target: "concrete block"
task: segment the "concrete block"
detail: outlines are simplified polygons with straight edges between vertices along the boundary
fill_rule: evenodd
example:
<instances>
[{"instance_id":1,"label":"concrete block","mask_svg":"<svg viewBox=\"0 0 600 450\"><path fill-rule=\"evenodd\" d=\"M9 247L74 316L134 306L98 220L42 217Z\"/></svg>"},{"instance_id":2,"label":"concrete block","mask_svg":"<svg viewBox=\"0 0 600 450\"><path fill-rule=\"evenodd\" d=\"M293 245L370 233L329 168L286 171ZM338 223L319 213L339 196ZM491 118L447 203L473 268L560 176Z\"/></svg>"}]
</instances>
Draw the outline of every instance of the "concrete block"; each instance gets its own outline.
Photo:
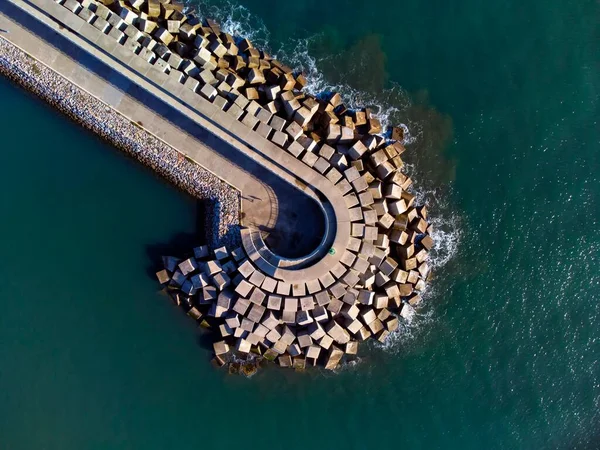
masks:
<instances>
[{"instance_id":1,"label":"concrete block","mask_svg":"<svg viewBox=\"0 0 600 450\"><path fill-rule=\"evenodd\" d=\"M309 346L308 346L305 351L306 355L307 358L311 358L316 359L318 358L321 351L321 347L319 345L313 344Z\"/></svg>"},{"instance_id":2,"label":"concrete block","mask_svg":"<svg viewBox=\"0 0 600 450\"><path fill-rule=\"evenodd\" d=\"M357 305L353 303L354 304L345 304L342 306L340 314L345 318L347 319L354 320L358 317L360 313L360 309Z\"/></svg>"},{"instance_id":3,"label":"concrete block","mask_svg":"<svg viewBox=\"0 0 600 450\"><path fill-rule=\"evenodd\" d=\"M250 276L249 281L256 286L261 286L264 281L266 277L262 272L258 271L254 271Z\"/></svg>"},{"instance_id":4,"label":"concrete block","mask_svg":"<svg viewBox=\"0 0 600 450\"><path fill-rule=\"evenodd\" d=\"M326 174L326 177L334 184L338 182L343 176L340 172L339 170L332 166Z\"/></svg>"},{"instance_id":5,"label":"concrete block","mask_svg":"<svg viewBox=\"0 0 600 450\"><path fill-rule=\"evenodd\" d=\"M156 40L163 43L163 44L168 46L173 41L174 37L171 33L169 33L167 29L160 27L154 31L153 36ZM125 17L121 13L121 18L127 23L132 23ZM126 16L129 17L129 15Z\"/></svg>"},{"instance_id":6,"label":"concrete block","mask_svg":"<svg viewBox=\"0 0 600 450\"><path fill-rule=\"evenodd\" d=\"M230 115L236 120L239 120L242 115L244 112L237 104L233 104L228 108L227 113Z\"/></svg>"},{"instance_id":7,"label":"concrete block","mask_svg":"<svg viewBox=\"0 0 600 450\"><path fill-rule=\"evenodd\" d=\"M252 68L246 77L246 81L247 80L249 84L254 85L264 84L266 81L264 74L260 69L256 68Z\"/></svg>"},{"instance_id":8,"label":"concrete block","mask_svg":"<svg viewBox=\"0 0 600 450\"><path fill-rule=\"evenodd\" d=\"M378 235L378 231L377 227L373 226L365 226L365 228L363 238L366 241L370 241L374 242L377 238Z\"/></svg>"},{"instance_id":9,"label":"concrete block","mask_svg":"<svg viewBox=\"0 0 600 450\"><path fill-rule=\"evenodd\" d=\"M363 309L360 314L359 316L362 321L365 325L368 325L375 320L376 320L377 316L373 309L370 307L366 307L368 308Z\"/></svg>"},{"instance_id":10,"label":"concrete block","mask_svg":"<svg viewBox=\"0 0 600 450\"><path fill-rule=\"evenodd\" d=\"M308 331L304 330L299 332L298 332L297 336L298 344L301 348L305 348L310 346L314 343Z\"/></svg>"},{"instance_id":11,"label":"concrete block","mask_svg":"<svg viewBox=\"0 0 600 450\"><path fill-rule=\"evenodd\" d=\"M245 315L250 305L250 301L244 298L238 298L235 303L232 310L241 315Z\"/></svg>"},{"instance_id":12,"label":"concrete block","mask_svg":"<svg viewBox=\"0 0 600 450\"><path fill-rule=\"evenodd\" d=\"M128 24L121 19L118 15L114 14L109 14L107 19L106 19L111 26L112 27L111 32L113 28L118 31L122 31L126 28ZM152 50L152 47L148 49ZM155 42L157 41L153 41L151 42Z\"/></svg>"},{"instance_id":13,"label":"concrete block","mask_svg":"<svg viewBox=\"0 0 600 450\"><path fill-rule=\"evenodd\" d=\"M397 298L401 297L401 294L400 289L398 285L394 283L385 286L385 290L387 297L392 298Z\"/></svg>"},{"instance_id":14,"label":"concrete block","mask_svg":"<svg viewBox=\"0 0 600 450\"><path fill-rule=\"evenodd\" d=\"M227 274L223 272L218 272L220 273L215 274L213 278L214 285L220 290L222 290L229 285L231 281L228 275Z\"/></svg>"},{"instance_id":15,"label":"concrete block","mask_svg":"<svg viewBox=\"0 0 600 450\"><path fill-rule=\"evenodd\" d=\"M303 281L298 283L292 285L292 295L296 297L300 297L306 295L306 285Z\"/></svg>"},{"instance_id":16,"label":"concrete block","mask_svg":"<svg viewBox=\"0 0 600 450\"><path fill-rule=\"evenodd\" d=\"M267 110L261 107L259 107L255 113L255 116L262 122L266 124L268 124L271 119L273 116L273 114Z\"/></svg>"},{"instance_id":17,"label":"concrete block","mask_svg":"<svg viewBox=\"0 0 600 450\"><path fill-rule=\"evenodd\" d=\"M332 275L332 274L328 272L319 277L319 280L321 284L324 288L327 288L334 284L335 280Z\"/></svg>"},{"instance_id":18,"label":"concrete block","mask_svg":"<svg viewBox=\"0 0 600 450\"><path fill-rule=\"evenodd\" d=\"M226 324L232 329L238 328L241 324L240 317L239 315L232 311L230 311L227 316L225 320Z\"/></svg>"},{"instance_id":19,"label":"concrete block","mask_svg":"<svg viewBox=\"0 0 600 450\"><path fill-rule=\"evenodd\" d=\"M302 354L302 350L298 344L295 343L289 346L288 345L287 352L293 357L298 356Z\"/></svg>"},{"instance_id":20,"label":"concrete block","mask_svg":"<svg viewBox=\"0 0 600 450\"><path fill-rule=\"evenodd\" d=\"M266 297L266 294L260 288L256 287L255 286L249 298L250 302L255 303L253 304L261 305Z\"/></svg>"},{"instance_id":21,"label":"concrete block","mask_svg":"<svg viewBox=\"0 0 600 450\"><path fill-rule=\"evenodd\" d=\"M196 291L192 283L188 280L186 280L181 287L181 291L187 295L190 296L194 295Z\"/></svg>"},{"instance_id":22,"label":"concrete block","mask_svg":"<svg viewBox=\"0 0 600 450\"><path fill-rule=\"evenodd\" d=\"M282 148L285 148L287 144L288 138L288 136L284 133L280 131L275 130L272 136L271 137L271 141L275 144Z\"/></svg>"},{"instance_id":23,"label":"concrete block","mask_svg":"<svg viewBox=\"0 0 600 450\"><path fill-rule=\"evenodd\" d=\"M332 296L339 299L339 298L343 297L346 291L347 287L348 286L344 283L340 282L337 282L328 288Z\"/></svg>"},{"instance_id":24,"label":"concrete block","mask_svg":"<svg viewBox=\"0 0 600 450\"><path fill-rule=\"evenodd\" d=\"M362 289L359 292L357 299L358 302L364 305L372 305L375 298L375 293L372 291L370 291Z\"/></svg>"},{"instance_id":25,"label":"concrete block","mask_svg":"<svg viewBox=\"0 0 600 450\"><path fill-rule=\"evenodd\" d=\"M278 131L283 131L284 128L286 124L286 122L283 118L273 115L269 121L269 125L273 128Z\"/></svg>"},{"instance_id":26,"label":"concrete block","mask_svg":"<svg viewBox=\"0 0 600 450\"><path fill-rule=\"evenodd\" d=\"M279 311L281 309L282 303L282 297L278 295L273 294L268 296L267 304L267 308L273 310Z\"/></svg>"},{"instance_id":27,"label":"concrete block","mask_svg":"<svg viewBox=\"0 0 600 450\"><path fill-rule=\"evenodd\" d=\"M318 157L317 161L314 163L313 168L322 174L325 174L330 167L331 167L329 163L325 158L319 157Z\"/></svg>"},{"instance_id":28,"label":"concrete block","mask_svg":"<svg viewBox=\"0 0 600 450\"><path fill-rule=\"evenodd\" d=\"M222 355L228 353L230 350L229 345L224 341L218 341L213 344L214 352L217 355Z\"/></svg>"},{"instance_id":29,"label":"concrete block","mask_svg":"<svg viewBox=\"0 0 600 450\"><path fill-rule=\"evenodd\" d=\"M327 311L333 316L339 315L344 304L341 300L334 298L327 304Z\"/></svg>"},{"instance_id":30,"label":"concrete block","mask_svg":"<svg viewBox=\"0 0 600 450\"><path fill-rule=\"evenodd\" d=\"M370 329L371 333L375 335L381 331L385 328L383 324L379 319L376 318L368 324L368 328Z\"/></svg>"},{"instance_id":31,"label":"concrete block","mask_svg":"<svg viewBox=\"0 0 600 450\"><path fill-rule=\"evenodd\" d=\"M331 320L326 324L325 329L328 335L333 338L334 341L340 344L345 344L350 340L350 336L348 332L340 325L334 320Z\"/></svg>"},{"instance_id":32,"label":"concrete block","mask_svg":"<svg viewBox=\"0 0 600 450\"><path fill-rule=\"evenodd\" d=\"M322 144L319 150L319 155L329 161L335 153L335 150L330 146L326 144Z\"/></svg>"},{"instance_id":33,"label":"concrete block","mask_svg":"<svg viewBox=\"0 0 600 450\"><path fill-rule=\"evenodd\" d=\"M193 272L199 268L198 264L195 258L189 258L183 261L178 265L179 269L184 276L189 274Z\"/></svg>"},{"instance_id":34,"label":"concrete block","mask_svg":"<svg viewBox=\"0 0 600 450\"><path fill-rule=\"evenodd\" d=\"M310 113L312 112L305 107L303 106L298 109L294 112L293 120L297 123L302 127L306 127L312 118L314 113Z\"/></svg>"},{"instance_id":35,"label":"concrete block","mask_svg":"<svg viewBox=\"0 0 600 450\"><path fill-rule=\"evenodd\" d=\"M300 298L300 304L301 310L306 311L313 310L315 306L315 301L313 296L305 296Z\"/></svg>"},{"instance_id":36,"label":"concrete block","mask_svg":"<svg viewBox=\"0 0 600 450\"><path fill-rule=\"evenodd\" d=\"M82 8L81 4L74 0L65 0L63 4L61 5L63 6L70 11L75 14L77 14Z\"/></svg>"},{"instance_id":37,"label":"concrete block","mask_svg":"<svg viewBox=\"0 0 600 450\"><path fill-rule=\"evenodd\" d=\"M332 345L330 350L327 356L325 364L325 369L330 370L334 370L339 364L344 354L342 350Z\"/></svg>"},{"instance_id":38,"label":"concrete block","mask_svg":"<svg viewBox=\"0 0 600 450\"><path fill-rule=\"evenodd\" d=\"M263 316L261 322L267 329L271 330L280 324L279 316L275 314L271 311L266 311L266 312Z\"/></svg>"},{"instance_id":39,"label":"concrete block","mask_svg":"<svg viewBox=\"0 0 600 450\"><path fill-rule=\"evenodd\" d=\"M280 338L282 342L289 346L290 345L296 340L296 335L292 329L286 325L282 328L281 338Z\"/></svg>"},{"instance_id":40,"label":"concrete block","mask_svg":"<svg viewBox=\"0 0 600 450\"><path fill-rule=\"evenodd\" d=\"M253 332L254 329L256 325L256 323L250 319L249 318L243 317L241 323L240 328L245 331L249 332Z\"/></svg>"},{"instance_id":41,"label":"concrete block","mask_svg":"<svg viewBox=\"0 0 600 450\"><path fill-rule=\"evenodd\" d=\"M336 186L340 191L342 194L346 194L352 190L352 188L348 181L344 179L341 179L336 185ZM354 205L348 205L347 203L347 207L350 207Z\"/></svg>"},{"instance_id":42,"label":"concrete block","mask_svg":"<svg viewBox=\"0 0 600 450\"><path fill-rule=\"evenodd\" d=\"M251 275L255 272L255 268L249 260L246 260L238 266L238 271L244 278L249 279Z\"/></svg>"},{"instance_id":43,"label":"concrete block","mask_svg":"<svg viewBox=\"0 0 600 450\"><path fill-rule=\"evenodd\" d=\"M260 121L249 112L246 112L243 117L242 119L242 123L251 129L254 130L259 122Z\"/></svg>"},{"instance_id":44,"label":"concrete block","mask_svg":"<svg viewBox=\"0 0 600 450\"><path fill-rule=\"evenodd\" d=\"M359 177L351 183L355 191L358 193L365 191L368 189L368 184L365 178L363 177Z\"/></svg>"},{"instance_id":45,"label":"concrete block","mask_svg":"<svg viewBox=\"0 0 600 450\"><path fill-rule=\"evenodd\" d=\"M312 315L315 321L318 322L326 322L329 318L327 311L324 306L315 306L315 307L312 311Z\"/></svg>"},{"instance_id":46,"label":"concrete block","mask_svg":"<svg viewBox=\"0 0 600 450\"><path fill-rule=\"evenodd\" d=\"M221 336L222 337L226 337L231 336L234 332L234 330L230 328L227 324L222 324L220 325L219 326L219 332Z\"/></svg>"},{"instance_id":47,"label":"concrete block","mask_svg":"<svg viewBox=\"0 0 600 450\"><path fill-rule=\"evenodd\" d=\"M336 124L329 124L328 129L327 127L326 139L327 143L332 144L333 144L337 143L340 139L342 135L341 128L341 126Z\"/></svg>"},{"instance_id":48,"label":"concrete block","mask_svg":"<svg viewBox=\"0 0 600 450\"><path fill-rule=\"evenodd\" d=\"M358 273L362 273L364 274L368 269L370 264L368 260L364 258L364 256L363 255L359 255L355 260L352 267Z\"/></svg>"},{"instance_id":49,"label":"concrete block","mask_svg":"<svg viewBox=\"0 0 600 450\"><path fill-rule=\"evenodd\" d=\"M356 355L358 351L358 342L356 341L351 341L347 343L345 349L345 353L351 355Z\"/></svg>"},{"instance_id":50,"label":"concrete block","mask_svg":"<svg viewBox=\"0 0 600 450\"><path fill-rule=\"evenodd\" d=\"M209 84L205 84L200 91L200 94L206 99L212 102L215 98L217 95L217 91L214 87Z\"/></svg>"},{"instance_id":51,"label":"concrete block","mask_svg":"<svg viewBox=\"0 0 600 450\"><path fill-rule=\"evenodd\" d=\"M397 169L389 162L387 161L377 166L376 170L378 177L382 180L384 180L394 173Z\"/></svg>"},{"instance_id":52,"label":"concrete block","mask_svg":"<svg viewBox=\"0 0 600 450\"><path fill-rule=\"evenodd\" d=\"M353 319L346 319L345 324L346 329L351 333L356 335L360 330L363 326L362 322L360 320L356 319L352 320Z\"/></svg>"},{"instance_id":53,"label":"concrete block","mask_svg":"<svg viewBox=\"0 0 600 450\"><path fill-rule=\"evenodd\" d=\"M359 194L358 196L361 206L366 207L371 206L374 202L374 200L372 194L368 191Z\"/></svg>"},{"instance_id":54,"label":"concrete block","mask_svg":"<svg viewBox=\"0 0 600 450\"><path fill-rule=\"evenodd\" d=\"M369 338L372 334L367 326L363 326L359 331L357 335L358 340L360 341L364 341Z\"/></svg>"},{"instance_id":55,"label":"concrete block","mask_svg":"<svg viewBox=\"0 0 600 450\"><path fill-rule=\"evenodd\" d=\"M305 152L301 159L307 165L312 168L314 166L318 159L317 155L311 152L307 151L308 152Z\"/></svg>"},{"instance_id":56,"label":"concrete block","mask_svg":"<svg viewBox=\"0 0 600 450\"><path fill-rule=\"evenodd\" d=\"M271 342L276 343L280 342L281 338L281 334L277 328L273 328L267 335L266 338ZM283 342L282 341L279 347L281 349L282 353L288 345Z\"/></svg>"},{"instance_id":57,"label":"concrete block","mask_svg":"<svg viewBox=\"0 0 600 450\"><path fill-rule=\"evenodd\" d=\"M300 155L304 152L304 148L297 142L296 141L292 141L288 146L286 150L290 153L296 158L300 158Z\"/></svg>"},{"instance_id":58,"label":"concrete block","mask_svg":"<svg viewBox=\"0 0 600 450\"><path fill-rule=\"evenodd\" d=\"M301 326L305 326L313 322L313 319L311 315L310 311L298 311L296 314L296 323Z\"/></svg>"},{"instance_id":59,"label":"concrete block","mask_svg":"<svg viewBox=\"0 0 600 450\"><path fill-rule=\"evenodd\" d=\"M299 102L295 99L288 101L283 101L284 110L287 117L289 118L293 118L295 114L296 110L300 109L301 106Z\"/></svg>"},{"instance_id":60,"label":"concrete block","mask_svg":"<svg viewBox=\"0 0 600 450\"><path fill-rule=\"evenodd\" d=\"M199 81L191 77L188 77L183 85L192 91L193 92L197 92L197 91L199 87Z\"/></svg>"},{"instance_id":61,"label":"concrete block","mask_svg":"<svg viewBox=\"0 0 600 450\"><path fill-rule=\"evenodd\" d=\"M315 294L315 300L319 306L325 306L329 304L331 300L329 295L326 291L322 290L324 291L320 291Z\"/></svg>"},{"instance_id":62,"label":"concrete block","mask_svg":"<svg viewBox=\"0 0 600 450\"><path fill-rule=\"evenodd\" d=\"M292 297L285 297L284 302L284 311L291 311L295 312L298 311L298 298Z\"/></svg>"},{"instance_id":63,"label":"concrete block","mask_svg":"<svg viewBox=\"0 0 600 450\"><path fill-rule=\"evenodd\" d=\"M282 281L278 281L277 290L277 294L283 295L285 296L290 295L291 290L291 286L289 283Z\"/></svg>"},{"instance_id":64,"label":"concrete block","mask_svg":"<svg viewBox=\"0 0 600 450\"><path fill-rule=\"evenodd\" d=\"M107 34L110 28L110 24L104 19L100 17L96 17L92 24L94 28L98 29L101 32ZM67 0L70 1L72 0Z\"/></svg>"},{"instance_id":65,"label":"concrete block","mask_svg":"<svg viewBox=\"0 0 600 450\"><path fill-rule=\"evenodd\" d=\"M241 353L249 353L251 349L251 344L247 340L240 338L239 338L236 343L236 350Z\"/></svg>"},{"instance_id":66,"label":"concrete block","mask_svg":"<svg viewBox=\"0 0 600 450\"><path fill-rule=\"evenodd\" d=\"M292 122L287 126L285 130L288 135L294 140L297 140L303 133L303 129L296 122Z\"/></svg>"},{"instance_id":67,"label":"concrete block","mask_svg":"<svg viewBox=\"0 0 600 450\"><path fill-rule=\"evenodd\" d=\"M165 269L162 270L156 273L156 275L158 280L160 284L164 284L168 283L171 279L171 278L167 270Z\"/></svg>"},{"instance_id":68,"label":"concrete block","mask_svg":"<svg viewBox=\"0 0 600 450\"><path fill-rule=\"evenodd\" d=\"M91 23L95 17L95 15L90 10L86 8L82 8L77 14L81 19L88 23Z\"/></svg>"},{"instance_id":69,"label":"concrete block","mask_svg":"<svg viewBox=\"0 0 600 450\"><path fill-rule=\"evenodd\" d=\"M264 138L268 140L271 135L271 134L274 130L268 125L266 123L260 122L259 121L257 129L256 127L256 132Z\"/></svg>"},{"instance_id":70,"label":"concrete block","mask_svg":"<svg viewBox=\"0 0 600 450\"><path fill-rule=\"evenodd\" d=\"M233 336L236 338L241 338L245 339L248 336L249 332L244 330L240 327L239 327L235 329L234 328L234 332Z\"/></svg>"},{"instance_id":71,"label":"concrete block","mask_svg":"<svg viewBox=\"0 0 600 450\"><path fill-rule=\"evenodd\" d=\"M204 272L208 274L209 275L213 276L217 273L222 271L222 266L219 261L211 260L212 261L207 261L204 266Z\"/></svg>"},{"instance_id":72,"label":"concrete block","mask_svg":"<svg viewBox=\"0 0 600 450\"><path fill-rule=\"evenodd\" d=\"M266 309L265 307L259 304L253 304L248 314L248 318L254 322L258 323L261 320L264 313Z\"/></svg>"}]
</instances>

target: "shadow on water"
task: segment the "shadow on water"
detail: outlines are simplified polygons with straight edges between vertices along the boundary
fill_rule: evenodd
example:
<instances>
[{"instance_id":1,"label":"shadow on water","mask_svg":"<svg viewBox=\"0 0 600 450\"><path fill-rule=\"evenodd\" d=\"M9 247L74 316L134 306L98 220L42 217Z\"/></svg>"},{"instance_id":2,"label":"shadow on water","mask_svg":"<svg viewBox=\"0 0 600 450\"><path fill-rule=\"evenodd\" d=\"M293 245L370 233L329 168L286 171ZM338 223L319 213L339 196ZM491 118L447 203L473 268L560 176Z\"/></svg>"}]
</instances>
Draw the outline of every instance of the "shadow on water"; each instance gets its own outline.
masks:
<instances>
[{"instance_id":1,"label":"shadow on water","mask_svg":"<svg viewBox=\"0 0 600 450\"><path fill-rule=\"evenodd\" d=\"M213 351L213 344L215 341L215 336L213 330L205 329L199 326L198 333L196 340L197 345L204 350Z\"/></svg>"},{"instance_id":2,"label":"shadow on water","mask_svg":"<svg viewBox=\"0 0 600 450\"><path fill-rule=\"evenodd\" d=\"M209 200L198 200L196 203L195 233L178 233L170 237L165 243L151 244L146 246L147 259L150 263L146 268L146 273L152 280L156 280L156 273L162 266L162 256L166 256L170 255L179 257L183 257L192 253L194 247L205 244L207 240L206 235L207 231L205 218L207 209L211 207L213 202Z\"/></svg>"}]
</instances>

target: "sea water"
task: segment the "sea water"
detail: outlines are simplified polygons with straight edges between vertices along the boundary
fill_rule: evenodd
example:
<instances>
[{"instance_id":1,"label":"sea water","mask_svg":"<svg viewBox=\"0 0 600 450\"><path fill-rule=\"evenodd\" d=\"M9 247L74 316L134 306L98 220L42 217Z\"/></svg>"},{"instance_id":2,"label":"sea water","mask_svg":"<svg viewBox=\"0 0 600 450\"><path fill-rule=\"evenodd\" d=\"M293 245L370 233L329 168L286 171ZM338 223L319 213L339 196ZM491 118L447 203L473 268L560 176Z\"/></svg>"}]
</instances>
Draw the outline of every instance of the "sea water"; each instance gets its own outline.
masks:
<instances>
[{"instance_id":1,"label":"sea water","mask_svg":"<svg viewBox=\"0 0 600 450\"><path fill-rule=\"evenodd\" d=\"M420 197L427 201L436 231L435 279L428 288L425 305L384 345L365 345L357 362L334 373L314 370L301 374L276 369L264 370L249 380L212 369L206 337L160 293L151 272L153 259L164 250L183 248L198 241L199 204L6 81L0 80L2 151L0 162L2 237L0 244L0 449L214 448L481 449L595 449L600 447L600 279L599 174L600 5L597 1L406 2L300 1L289 3L249 0L242 3L215 1L195 5L200 12L218 18L229 32L247 36L289 64L305 68L313 94L337 89L351 106L369 105L388 124L405 124L407 131L406 164Z\"/></svg>"}]
</instances>

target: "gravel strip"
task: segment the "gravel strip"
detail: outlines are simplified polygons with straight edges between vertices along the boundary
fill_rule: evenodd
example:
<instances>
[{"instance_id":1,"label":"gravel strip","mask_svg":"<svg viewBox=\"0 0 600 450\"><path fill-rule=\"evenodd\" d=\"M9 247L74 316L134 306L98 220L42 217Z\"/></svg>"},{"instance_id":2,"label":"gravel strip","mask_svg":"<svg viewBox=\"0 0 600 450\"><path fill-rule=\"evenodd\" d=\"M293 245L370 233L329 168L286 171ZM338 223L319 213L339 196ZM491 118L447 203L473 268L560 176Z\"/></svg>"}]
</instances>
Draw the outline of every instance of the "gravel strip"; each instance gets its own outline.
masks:
<instances>
[{"instance_id":1,"label":"gravel strip","mask_svg":"<svg viewBox=\"0 0 600 450\"><path fill-rule=\"evenodd\" d=\"M180 153L126 118L96 98L76 86L22 51L4 39L0 39L0 72L85 127L145 165L149 167L175 185L198 199L211 201L206 210L206 230L208 243L214 248L223 245L234 248L240 245L239 221L240 213L240 192L197 164L187 159Z\"/></svg>"}]
</instances>

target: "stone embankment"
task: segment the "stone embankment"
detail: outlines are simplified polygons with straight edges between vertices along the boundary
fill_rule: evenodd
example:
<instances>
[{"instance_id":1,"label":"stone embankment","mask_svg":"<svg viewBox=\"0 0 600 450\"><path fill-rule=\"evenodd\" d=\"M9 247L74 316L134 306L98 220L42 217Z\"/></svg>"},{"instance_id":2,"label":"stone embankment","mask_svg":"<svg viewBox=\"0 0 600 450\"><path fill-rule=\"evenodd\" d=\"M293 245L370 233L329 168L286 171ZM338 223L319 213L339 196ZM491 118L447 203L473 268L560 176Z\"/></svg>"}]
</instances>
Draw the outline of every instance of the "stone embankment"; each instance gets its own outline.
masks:
<instances>
[{"instance_id":1,"label":"stone embankment","mask_svg":"<svg viewBox=\"0 0 600 450\"><path fill-rule=\"evenodd\" d=\"M240 244L239 231L240 195L238 191L200 166L182 157L182 155L159 139L119 114L105 104L54 72L5 40L0 38L0 72L37 96L81 125L97 134L105 140L152 169L172 183L197 198L209 201L211 206L207 209L206 226L209 242L216 246L225 245L235 246Z\"/></svg>"}]
</instances>

